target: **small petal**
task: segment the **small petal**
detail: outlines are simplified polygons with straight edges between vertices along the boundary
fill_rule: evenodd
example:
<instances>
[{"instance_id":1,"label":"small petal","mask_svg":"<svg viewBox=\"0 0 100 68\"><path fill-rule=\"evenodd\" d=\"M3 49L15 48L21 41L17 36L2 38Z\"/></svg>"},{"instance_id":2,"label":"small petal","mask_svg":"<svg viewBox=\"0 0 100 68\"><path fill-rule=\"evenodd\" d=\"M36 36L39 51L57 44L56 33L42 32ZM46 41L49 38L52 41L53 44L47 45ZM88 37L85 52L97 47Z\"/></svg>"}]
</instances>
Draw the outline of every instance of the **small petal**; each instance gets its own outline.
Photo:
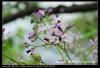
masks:
<instances>
[{"instance_id":1,"label":"small petal","mask_svg":"<svg viewBox=\"0 0 100 68\"><path fill-rule=\"evenodd\" d=\"M60 36L63 35L63 32L58 29L59 28L54 28L53 31L54 32L56 36Z\"/></svg>"},{"instance_id":2,"label":"small petal","mask_svg":"<svg viewBox=\"0 0 100 68\"><path fill-rule=\"evenodd\" d=\"M36 15L41 18L43 18L45 15L45 11L43 10L38 10L40 11L36 12Z\"/></svg>"},{"instance_id":3,"label":"small petal","mask_svg":"<svg viewBox=\"0 0 100 68\"><path fill-rule=\"evenodd\" d=\"M36 14L37 16L41 18L43 17L41 14L37 13Z\"/></svg>"},{"instance_id":4,"label":"small petal","mask_svg":"<svg viewBox=\"0 0 100 68\"><path fill-rule=\"evenodd\" d=\"M43 10L39 10L39 12L38 13L43 16L45 15L45 11Z\"/></svg>"},{"instance_id":5,"label":"small petal","mask_svg":"<svg viewBox=\"0 0 100 68\"><path fill-rule=\"evenodd\" d=\"M33 34L33 32L30 32L29 35L30 38Z\"/></svg>"}]
</instances>

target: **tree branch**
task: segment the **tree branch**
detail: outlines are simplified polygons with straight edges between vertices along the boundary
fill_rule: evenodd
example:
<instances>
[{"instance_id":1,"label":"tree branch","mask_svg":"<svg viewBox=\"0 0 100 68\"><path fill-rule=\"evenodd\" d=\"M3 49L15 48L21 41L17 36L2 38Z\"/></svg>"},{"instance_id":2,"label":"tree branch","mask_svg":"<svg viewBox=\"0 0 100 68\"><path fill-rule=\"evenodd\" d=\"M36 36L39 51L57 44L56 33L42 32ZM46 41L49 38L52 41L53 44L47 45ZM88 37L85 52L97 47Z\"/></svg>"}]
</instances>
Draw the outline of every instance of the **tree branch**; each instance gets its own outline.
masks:
<instances>
[{"instance_id":1,"label":"tree branch","mask_svg":"<svg viewBox=\"0 0 100 68\"><path fill-rule=\"evenodd\" d=\"M60 5L57 7L53 8L53 11L49 14L55 14L64 13L68 13L81 12L86 12L90 11L97 10L97 3L91 3L93 4L89 4L77 5L73 5L69 7L61 5ZM29 15L34 12L38 10L39 9L47 9L45 8L40 8L42 7L35 8L32 7L28 8L24 9L26 10L22 10L15 14L11 14L13 15L3 17L2 21L3 19L3 22L1 23L5 24L16 19L20 17L25 17L23 16ZM51 8L52 8L52 7L51 6Z\"/></svg>"}]
</instances>

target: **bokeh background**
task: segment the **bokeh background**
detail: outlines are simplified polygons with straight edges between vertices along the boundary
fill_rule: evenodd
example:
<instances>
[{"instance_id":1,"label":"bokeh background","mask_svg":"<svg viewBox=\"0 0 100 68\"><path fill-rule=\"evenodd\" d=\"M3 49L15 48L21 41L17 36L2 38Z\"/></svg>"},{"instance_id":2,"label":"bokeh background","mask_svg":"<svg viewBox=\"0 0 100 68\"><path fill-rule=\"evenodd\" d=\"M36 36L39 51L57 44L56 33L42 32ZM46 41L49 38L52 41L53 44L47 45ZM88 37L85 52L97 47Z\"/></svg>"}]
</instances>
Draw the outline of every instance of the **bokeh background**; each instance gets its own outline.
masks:
<instances>
[{"instance_id":1,"label":"bokeh background","mask_svg":"<svg viewBox=\"0 0 100 68\"><path fill-rule=\"evenodd\" d=\"M33 63L32 60L28 54L26 53L25 48L23 43L26 41L29 41L27 40L28 34L31 30L32 31L31 18L30 16L32 11L30 11L35 9L42 8L48 8L52 7L55 8L60 5L63 5L69 7L73 5L81 5L97 3L97 2L63 2L37 2L29 1L22 2L24 1L13 2L9 1L9 2L4 1L3 3L2 1L2 19L3 17L2 27L4 27L5 28L4 35L3 34L4 40L1 42L3 42L2 47L2 64L4 65L8 65L25 64L36 64L35 62ZM98 50L98 33L97 27L98 29L98 13L97 8L96 10L92 10L84 12L76 12L68 13L70 12L62 13L58 13L59 17L61 17L64 21L69 23L73 23L75 24L75 28L73 30L75 33L80 32L80 33L82 37L78 42L78 46L79 44L82 51L83 49L83 54L81 55L86 55L88 51L88 48L93 45L91 44L95 44L96 48L90 53L87 59L89 61L91 61L87 64L97 64L98 53L97 48ZM39 53L42 57L42 61L46 63L47 64L54 64L61 63L58 61L61 57L59 53L56 49L56 47L42 47L35 50L35 51ZM75 57L74 52L73 50L70 54L70 56L75 63L76 64L80 64L81 59L79 58L80 56ZM40 42L40 41L37 41L36 45L42 44ZM95 40L93 39L97 39L96 41L92 42L89 40ZM76 46L74 46L74 49L78 47ZM26 12L28 13L23 13ZM75 52L78 53L80 52Z\"/></svg>"}]
</instances>

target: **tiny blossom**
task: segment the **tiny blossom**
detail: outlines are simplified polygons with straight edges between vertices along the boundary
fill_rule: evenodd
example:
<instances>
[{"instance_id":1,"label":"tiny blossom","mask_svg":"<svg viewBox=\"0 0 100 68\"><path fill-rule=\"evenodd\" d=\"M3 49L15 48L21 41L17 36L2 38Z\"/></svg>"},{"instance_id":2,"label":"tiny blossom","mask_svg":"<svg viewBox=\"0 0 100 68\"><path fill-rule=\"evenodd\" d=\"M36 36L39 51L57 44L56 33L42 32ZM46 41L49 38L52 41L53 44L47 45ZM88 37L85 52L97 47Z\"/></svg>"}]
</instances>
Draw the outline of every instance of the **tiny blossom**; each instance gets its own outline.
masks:
<instances>
[{"instance_id":1,"label":"tiny blossom","mask_svg":"<svg viewBox=\"0 0 100 68\"><path fill-rule=\"evenodd\" d=\"M32 54L34 52L34 48L28 48L26 51L27 54Z\"/></svg>"},{"instance_id":2,"label":"tiny blossom","mask_svg":"<svg viewBox=\"0 0 100 68\"><path fill-rule=\"evenodd\" d=\"M30 31L29 36L32 36L33 34L33 32L31 32Z\"/></svg>"},{"instance_id":3,"label":"tiny blossom","mask_svg":"<svg viewBox=\"0 0 100 68\"><path fill-rule=\"evenodd\" d=\"M36 12L36 15L41 18L45 16L45 11L43 10L38 10L40 11Z\"/></svg>"},{"instance_id":4,"label":"tiny blossom","mask_svg":"<svg viewBox=\"0 0 100 68\"><path fill-rule=\"evenodd\" d=\"M63 32L58 29L59 28L54 28L53 31L55 35L59 37L59 36L63 35Z\"/></svg>"},{"instance_id":5,"label":"tiny blossom","mask_svg":"<svg viewBox=\"0 0 100 68\"><path fill-rule=\"evenodd\" d=\"M39 10L39 13L44 16L45 15L45 11L43 10Z\"/></svg>"},{"instance_id":6,"label":"tiny blossom","mask_svg":"<svg viewBox=\"0 0 100 68\"><path fill-rule=\"evenodd\" d=\"M32 51L30 50L25 51L28 53Z\"/></svg>"},{"instance_id":7,"label":"tiny blossom","mask_svg":"<svg viewBox=\"0 0 100 68\"><path fill-rule=\"evenodd\" d=\"M48 44L55 44L59 43L59 41L58 37L54 36L53 36L48 35L44 37L44 41Z\"/></svg>"},{"instance_id":8,"label":"tiny blossom","mask_svg":"<svg viewBox=\"0 0 100 68\"><path fill-rule=\"evenodd\" d=\"M62 30L61 26L57 26L57 27L61 32Z\"/></svg>"},{"instance_id":9,"label":"tiny blossom","mask_svg":"<svg viewBox=\"0 0 100 68\"><path fill-rule=\"evenodd\" d=\"M46 44L50 44L50 38L46 36L43 38L43 39Z\"/></svg>"},{"instance_id":10,"label":"tiny blossom","mask_svg":"<svg viewBox=\"0 0 100 68\"><path fill-rule=\"evenodd\" d=\"M29 45L26 41L24 44L25 48L28 48L29 46Z\"/></svg>"},{"instance_id":11,"label":"tiny blossom","mask_svg":"<svg viewBox=\"0 0 100 68\"><path fill-rule=\"evenodd\" d=\"M58 28L59 30L63 32L66 28L68 24L66 24L62 21L59 19L56 21L57 22L53 24L55 25L54 28Z\"/></svg>"},{"instance_id":12,"label":"tiny blossom","mask_svg":"<svg viewBox=\"0 0 100 68\"><path fill-rule=\"evenodd\" d=\"M36 36L35 38L36 34L31 32L30 31L28 39L29 38L33 43L36 39Z\"/></svg>"}]
</instances>

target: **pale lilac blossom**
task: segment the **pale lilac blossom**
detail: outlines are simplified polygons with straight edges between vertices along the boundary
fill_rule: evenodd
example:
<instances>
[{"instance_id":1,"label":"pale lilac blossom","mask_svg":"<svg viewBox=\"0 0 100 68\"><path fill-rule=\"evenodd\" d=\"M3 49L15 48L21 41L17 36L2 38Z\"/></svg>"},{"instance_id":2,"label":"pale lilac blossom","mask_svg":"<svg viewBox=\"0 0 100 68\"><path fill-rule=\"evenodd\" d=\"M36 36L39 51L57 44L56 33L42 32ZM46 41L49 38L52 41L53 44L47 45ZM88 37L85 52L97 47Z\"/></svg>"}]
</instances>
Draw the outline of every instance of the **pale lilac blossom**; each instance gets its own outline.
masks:
<instances>
[{"instance_id":1,"label":"pale lilac blossom","mask_svg":"<svg viewBox=\"0 0 100 68\"><path fill-rule=\"evenodd\" d=\"M45 11L43 10L38 10L38 12L36 12L36 15L41 18L43 18L45 15Z\"/></svg>"}]
</instances>

